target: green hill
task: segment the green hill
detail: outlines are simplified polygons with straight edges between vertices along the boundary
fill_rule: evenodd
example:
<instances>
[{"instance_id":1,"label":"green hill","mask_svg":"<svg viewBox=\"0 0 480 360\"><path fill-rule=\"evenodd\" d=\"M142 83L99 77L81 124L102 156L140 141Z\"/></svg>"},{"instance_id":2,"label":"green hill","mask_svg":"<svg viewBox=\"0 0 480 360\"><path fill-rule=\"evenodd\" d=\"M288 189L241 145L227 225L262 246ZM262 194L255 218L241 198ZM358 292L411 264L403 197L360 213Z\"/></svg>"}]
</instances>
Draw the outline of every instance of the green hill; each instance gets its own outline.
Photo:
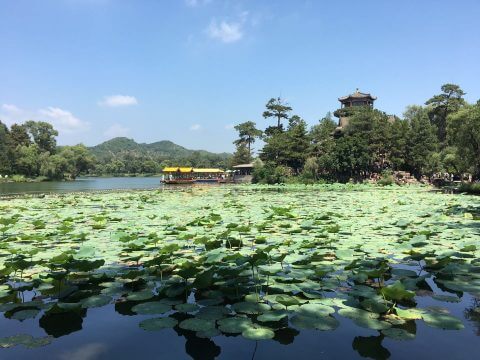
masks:
<instances>
[{"instance_id":1,"label":"green hill","mask_svg":"<svg viewBox=\"0 0 480 360\"><path fill-rule=\"evenodd\" d=\"M145 155L172 160L188 159L194 157L204 157L212 159L228 159L232 155L228 153L214 153L203 150L191 150L167 140L160 141L148 144L144 143L138 143L131 139L124 137L117 137L90 148L90 151L101 161L117 156L122 153L135 153L139 155Z\"/></svg>"}]
</instances>

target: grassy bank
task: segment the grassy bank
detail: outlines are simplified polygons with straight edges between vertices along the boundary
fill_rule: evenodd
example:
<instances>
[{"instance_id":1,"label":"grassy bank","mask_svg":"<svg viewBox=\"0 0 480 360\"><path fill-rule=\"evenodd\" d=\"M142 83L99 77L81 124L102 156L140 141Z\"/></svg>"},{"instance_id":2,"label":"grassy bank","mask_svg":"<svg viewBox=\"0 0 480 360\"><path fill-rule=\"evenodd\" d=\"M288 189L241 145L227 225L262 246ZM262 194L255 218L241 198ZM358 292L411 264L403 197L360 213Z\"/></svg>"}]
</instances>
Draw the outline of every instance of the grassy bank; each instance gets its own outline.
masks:
<instances>
[{"instance_id":1,"label":"grassy bank","mask_svg":"<svg viewBox=\"0 0 480 360\"><path fill-rule=\"evenodd\" d=\"M50 181L50 179L44 176L40 176L33 178L26 177L23 175L12 175L12 176L0 178L0 183L10 183L15 182L13 183L30 182L37 182Z\"/></svg>"}]
</instances>

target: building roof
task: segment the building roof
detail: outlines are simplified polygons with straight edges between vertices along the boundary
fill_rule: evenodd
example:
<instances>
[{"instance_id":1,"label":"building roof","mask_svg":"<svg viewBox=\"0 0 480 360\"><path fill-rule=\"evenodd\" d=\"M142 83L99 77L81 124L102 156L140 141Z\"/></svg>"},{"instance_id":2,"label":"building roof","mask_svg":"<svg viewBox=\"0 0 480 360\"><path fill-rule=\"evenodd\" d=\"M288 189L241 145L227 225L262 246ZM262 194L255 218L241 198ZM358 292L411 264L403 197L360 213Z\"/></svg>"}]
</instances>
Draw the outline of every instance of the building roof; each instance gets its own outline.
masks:
<instances>
[{"instance_id":1,"label":"building roof","mask_svg":"<svg viewBox=\"0 0 480 360\"><path fill-rule=\"evenodd\" d=\"M355 92L355 93L345 96L339 98L337 99L341 102L345 101L349 99L361 99L368 98L372 100L376 100L378 98L374 96L373 96L369 93L364 93L360 92L358 88L357 88Z\"/></svg>"},{"instance_id":2,"label":"building roof","mask_svg":"<svg viewBox=\"0 0 480 360\"><path fill-rule=\"evenodd\" d=\"M233 166L233 168L237 169L246 168L252 168L254 167L253 163L249 163L251 164L241 164Z\"/></svg>"},{"instance_id":3,"label":"building roof","mask_svg":"<svg viewBox=\"0 0 480 360\"><path fill-rule=\"evenodd\" d=\"M163 170L163 172L175 172L186 173L193 172L193 168L191 167L165 167Z\"/></svg>"},{"instance_id":4,"label":"building roof","mask_svg":"<svg viewBox=\"0 0 480 360\"><path fill-rule=\"evenodd\" d=\"M195 173L224 173L224 171L220 169L216 168L194 168L193 171Z\"/></svg>"},{"instance_id":5,"label":"building roof","mask_svg":"<svg viewBox=\"0 0 480 360\"><path fill-rule=\"evenodd\" d=\"M172 172L179 173L177 172L184 173L223 173L224 171L220 169L216 168L202 168L182 167L165 167L163 170L164 173L168 172Z\"/></svg>"}]
</instances>

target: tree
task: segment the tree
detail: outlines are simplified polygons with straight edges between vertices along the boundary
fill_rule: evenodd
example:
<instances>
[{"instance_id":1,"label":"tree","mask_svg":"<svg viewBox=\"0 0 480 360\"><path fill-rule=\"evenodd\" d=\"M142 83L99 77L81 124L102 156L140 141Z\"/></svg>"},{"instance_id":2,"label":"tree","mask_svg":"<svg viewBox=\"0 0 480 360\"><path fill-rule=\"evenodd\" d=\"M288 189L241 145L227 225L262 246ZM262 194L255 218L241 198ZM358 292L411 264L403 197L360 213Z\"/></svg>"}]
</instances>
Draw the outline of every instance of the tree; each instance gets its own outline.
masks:
<instances>
[{"instance_id":1,"label":"tree","mask_svg":"<svg viewBox=\"0 0 480 360\"><path fill-rule=\"evenodd\" d=\"M455 145L463 163L462 170L471 172L477 179L480 177L480 103L473 105L469 105L460 110L456 113L449 115L447 122L447 128L448 142Z\"/></svg>"},{"instance_id":2,"label":"tree","mask_svg":"<svg viewBox=\"0 0 480 360\"><path fill-rule=\"evenodd\" d=\"M12 144L13 149L20 145L29 146L31 143L30 137L27 130L26 126L24 125L13 124L10 129L11 144Z\"/></svg>"},{"instance_id":3,"label":"tree","mask_svg":"<svg viewBox=\"0 0 480 360\"><path fill-rule=\"evenodd\" d=\"M310 139L307 130L307 125L305 121L295 114L289 120L289 124L286 132L285 133L286 137L285 138L286 142L284 143L286 160L285 160L284 164L294 170L294 173L298 174L302 168L308 155L308 151L310 146Z\"/></svg>"},{"instance_id":4,"label":"tree","mask_svg":"<svg viewBox=\"0 0 480 360\"><path fill-rule=\"evenodd\" d=\"M258 138L262 135L262 131L256 128L256 124L252 121L248 121L237 125L235 127L239 134L239 139L233 143L238 146L242 143L246 144L248 149L249 156L253 155L252 154L251 144L253 144L257 138Z\"/></svg>"},{"instance_id":5,"label":"tree","mask_svg":"<svg viewBox=\"0 0 480 360\"><path fill-rule=\"evenodd\" d=\"M264 141L265 143L259 155L261 160L267 163L272 163L276 165L286 165L288 158L287 148L288 136L281 128L273 127L271 132L265 132Z\"/></svg>"},{"instance_id":6,"label":"tree","mask_svg":"<svg viewBox=\"0 0 480 360\"><path fill-rule=\"evenodd\" d=\"M430 175L435 170L432 164L432 160L435 160L433 156L438 148L438 140L436 136L436 128L429 121L427 110L419 106L412 106L406 109L404 116L409 123L409 128L407 146L408 150L407 159L407 165L411 171L417 178L427 173Z\"/></svg>"},{"instance_id":7,"label":"tree","mask_svg":"<svg viewBox=\"0 0 480 360\"><path fill-rule=\"evenodd\" d=\"M311 145L310 153L315 157L319 157L329 153L332 151L335 144L333 136L336 127L336 123L332 118L330 113L327 113L325 117L320 120L319 123L313 126L310 131Z\"/></svg>"},{"instance_id":8,"label":"tree","mask_svg":"<svg viewBox=\"0 0 480 360\"><path fill-rule=\"evenodd\" d=\"M40 152L38 146L35 144L29 146L21 145L16 148L17 156L15 163L15 173L21 174L30 177L38 176L39 172L40 165L39 160L39 156Z\"/></svg>"},{"instance_id":9,"label":"tree","mask_svg":"<svg viewBox=\"0 0 480 360\"><path fill-rule=\"evenodd\" d=\"M360 157L355 161L357 168L355 172L359 176L358 170L364 171L365 175L369 172L378 172L383 170L387 165L387 160L389 157L391 149L391 125L386 115L381 111L365 106L356 110L349 119L349 122L344 131L344 136L353 138L350 145L354 146L356 152L361 152L356 155Z\"/></svg>"},{"instance_id":10,"label":"tree","mask_svg":"<svg viewBox=\"0 0 480 360\"><path fill-rule=\"evenodd\" d=\"M272 98L267 102L266 107L267 110L263 112L263 116L265 119L273 117L277 119L277 128L281 129L281 121L284 119L288 119L288 115L292 108L279 97L277 98Z\"/></svg>"},{"instance_id":11,"label":"tree","mask_svg":"<svg viewBox=\"0 0 480 360\"><path fill-rule=\"evenodd\" d=\"M441 86L442 93L434 96L428 100L427 100L425 104L430 106L428 113L430 120L437 128L437 134L439 141L443 144L446 139L447 116L457 111L466 104L463 98L465 93L458 85L452 84L445 84Z\"/></svg>"},{"instance_id":12,"label":"tree","mask_svg":"<svg viewBox=\"0 0 480 360\"><path fill-rule=\"evenodd\" d=\"M56 149L56 136L58 136L58 131L55 130L52 125L46 122L41 121L37 122L31 120L24 123L28 133L38 147L41 152L49 152L50 154L54 154Z\"/></svg>"},{"instance_id":13,"label":"tree","mask_svg":"<svg viewBox=\"0 0 480 360\"><path fill-rule=\"evenodd\" d=\"M60 155L59 154L51 155L47 152L44 152L39 154L39 174L46 177L50 179L60 180L64 178L65 174L68 170L69 165L67 159Z\"/></svg>"},{"instance_id":14,"label":"tree","mask_svg":"<svg viewBox=\"0 0 480 360\"><path fill-rule=\"evenodd\" d=\"M409 131L409 122L401 119L397 119L392 123L391 130L391 141L390 158L389 158L391 165L394 170L405 170L405 166L407 154L407 146Z\"/></svg>"},{"instance_id":15,"label":"tree","mask_svg":"<svg viewBox=\"0 0 480 360\"><path fill-rule=\"evenodd\" d=\"M10 146L11 142L10 133L8 127L0 121L0 175L5 174L10 174L11 170L11 166L10 153Z\"/></svg>"},{"instance_id":16,"label":"tree","mask_svg":"<svg viewBox=\"0 0 480 360\"><path fill-rule=\"evenodd\" d=\"M67 165L64 171L70 179L74 179L82 173L86 173L89 169L93 167L95 160L87 148L83 144L72 146L64 146L58 154L60 156L64 159Z\"/></svg>"},{"instance_id":17,"label":"tree","mask_svg":"<svg viewBox=\"0 0 480 360\"><path fill-rule=\"evenodd\" d=\"M247 147L246 143L242 142L241 142L236 145L236 150L233 155L232 161L232 165L246 164L251 162L252 158L249 150Z\"/></svg>"}]
</instances>

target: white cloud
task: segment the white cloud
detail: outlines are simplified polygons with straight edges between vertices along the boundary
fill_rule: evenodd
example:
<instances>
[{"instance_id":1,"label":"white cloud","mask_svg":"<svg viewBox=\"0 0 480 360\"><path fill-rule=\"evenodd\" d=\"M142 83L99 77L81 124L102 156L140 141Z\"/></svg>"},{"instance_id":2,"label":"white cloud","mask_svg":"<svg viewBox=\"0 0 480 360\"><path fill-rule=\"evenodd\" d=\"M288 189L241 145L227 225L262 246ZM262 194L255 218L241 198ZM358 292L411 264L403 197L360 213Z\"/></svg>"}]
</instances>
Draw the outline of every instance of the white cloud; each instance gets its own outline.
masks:
<instances>
[{"instance_id":1,"label":"white cloud","mask_svg":"<svg viewBox=\"0 0 480 360\"><path fill-rule=\"evenodd\" d=\"M68 133L85 130L89 127L88 123L81 120L76 117L70 112L57 107L48 107L38 111L41 120L49 122L58 130L62 132Z\"/></svg>"},{"instance_id":2,"label":"white cloud","mask_svg":"<svg viewBox=\"0 0 480 360\"><path fill-rule=\"evenodd\" d=\"M227 126L226 124L224 128L227 130L231 130L234 129L234 124L227 124Z\"/></svg>"},{"instance_id":3,"label":"white cloud","mask_svg":"<svg viewBox=\"0 0 480 360\"><path fill-rule=\"evenodd\" d=\"M108 128L104 133L104 135L108 138L120 137L124 137L128 135L130 133L130 129L120 124L114 124Z\"/></svg>"},{"instance_id":4,"label":"white cloud","mask_svg":"<svg viewBox=\"0 0 480 360\"><path fill-rule=\"evenodd\" d=\"M218 23L214 20L212 20L209 26L206 31L211 38L219 40L225 43L232 43L238 41L243 38L242 24L244 20L242 18L240 22L230 22L222 21Z\"/></svg>"},{"instance_id":5,"label":"white cloud","mask_svg":"<svg viewBox=\"0 0 480 360\"><path fill-rule=\"evenodd\" d=\"M62 109L58 107L48 107L36 110L35 111L22 109L12 104L2 104L0 114L0 119L8 125L10 126L15 123L22 123L28 120L43 121L50 123L57 130L61 133L71 133L83 131L89 129L89 123L81 120L72 114L70 111Z\"/></svg>"},{"instance_id":6,"label":"white cloud","mask_svg":"<svg viewBox=\"0 0 480 360\"><path fill-rule=\"evenodd\" d=\"M16 106L12 104L3 104L2 106L2 110L7 112L10 113L18 113L22 111L21 109L20 109Z\"/></svg>"},{"instance_id":7,"label":"white cloud","mask_svg":"<svg viewBox=\"0 0 480 360\"><path fill-rule=\"evenodd\" d=\"M81 346L76 349L64 352L65 353L60 354L60 360L94 360L98 359L103 358L107 350L107 346L101 343L90 343Z\"/></svg>"},{"instance_id":8,"label":"white cloud","mask_svg":"<svg viewBox=\"0 0 480 360\"><path fill-rule=\"evenodd\" d=\"M103 106L112 107L129 106L133 105L137 105L138 103L137 99L133 96L123 95L113 95L109 96L105 96L103 100L99 102L99 105Z\"/></svg>"},{"instance_id":9,"label":"white cloud","mask_svg":"<svg viewBox=\"0 0 480 360\"><path fill-rule=\"evenodd\" d=\"M197 131L201 129L201 125L199 124L194 124L190 126L189 130L193 131Z\"/></svg>"}]
</instances>

